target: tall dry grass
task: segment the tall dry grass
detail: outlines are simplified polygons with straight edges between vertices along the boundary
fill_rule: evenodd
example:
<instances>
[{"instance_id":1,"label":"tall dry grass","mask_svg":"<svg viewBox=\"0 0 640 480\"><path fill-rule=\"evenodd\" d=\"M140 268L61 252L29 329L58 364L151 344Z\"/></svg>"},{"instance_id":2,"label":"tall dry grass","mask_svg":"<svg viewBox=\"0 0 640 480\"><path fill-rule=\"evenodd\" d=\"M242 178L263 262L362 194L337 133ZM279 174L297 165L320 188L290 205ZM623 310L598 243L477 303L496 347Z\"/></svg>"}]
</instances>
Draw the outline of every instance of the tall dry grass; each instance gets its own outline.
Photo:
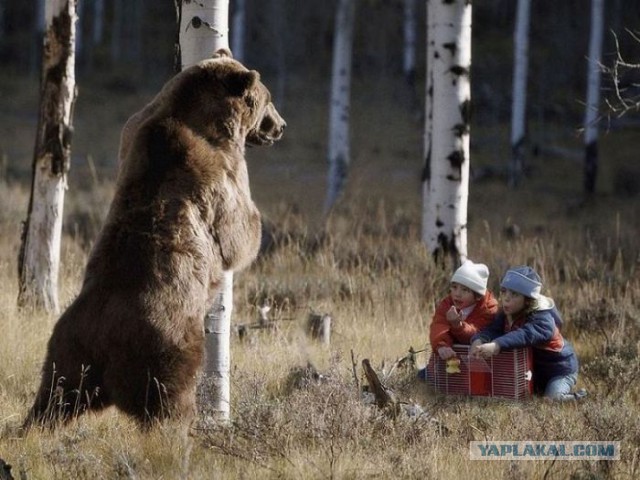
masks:
<instances>
[{"instance_id":1,"label":"tall dry grass","mask_svg":"<svg viewBox=\"0 0 640 480\"><path fill-rule=\"evenodd\" d=\"M538 399L522 402L441 396L416 380L414 371L396 370L386 381L404 400L418 402L428 413L416 418L392 418L361 401L352 372L351 351L358 362L367 357L381 374L410 348L424 349L433 306L446 290L451 270L433 266L419 241L419 202L365 197L359 192L351 193L322 227L314 227L300 207L277 198L263 207L273 227L270 248L249 270L236 276L234 323L249 323L257 317L257 306L268 302L279 329L267 332L255 331L247 342L233 336L232 407L233 423L227 428L197 427L186 437L169 424L145 434L117 411L87 416L56 432L33 431L21 438L16 428L27 410L37 384L39 365L55 318L16 309L18 231L29 191L23 186L0 181L0 227L0 322L3 331L0 340L0 456L30 479L69 478L520 478L636 478L640 468L640 400L638 352L640 337L638 298L640 293L637 203L610 196L577 207L527 184L517 196L495 181L473 187L480 200L471 207L470 241L472 258L486 262L492 271L491 286L495 291L501 273L511 264L532 263L544 276L546 292L555 298L567 321L565 333L574 342L582 363L579 383L591 394L585 402L567 405L549 404ZM468 441L481 440L621 440L622 460L611 462L479 462L469 460ZM67 304L78 290L92 235L91 222L101 222L112 186L98 182L91 190L68 193L67 224L62 253L61 298ZM304 321L310 311L331 313L335 323L330 347L313 342L304 334ZM291 373L311 361L323 375L323 381L309 381L296 389ZM422 352L417 361L424 364L428 352ZM359 382L365 382L358 367Z\"/></svg>"},{"instance_id":2,"label":"tall dry grass","mask_svg":"<svg viewBox=\"0 0 640 480\"><path fill-rule=\"evenodd\" d=\"M250 269L236 276L234 323L249 323L257 319L257 307L267 301L278 330L254 331L250 341L232 337L232 424L225 428L198 426L186 437L169 424L145 434L116 410L87 416L56 432L33 431L21 438L17 429L33 398L48 337L56 318L16 309L18 236L28 201L28 182L15 180L31 143L22 128L6 137L10 158L0 183L0 456L28 479L109 478L465 478L469 479L572 478L637 478L640 473L640 301L640 207L633 190L620 192L619 171L635 171L631 160L637 157L637 132L611 132L603 138L598 196L582 201L580 166L566 159L544 156L531 159L532 174L519 191L507 190L499 177L471 184L469 240L471 258L488 264L492 273L490 287L496 292L501 274L509 265L527 263L538 269L544 278L546 293L554 297L566 321L565 334L574 344L581 361L579 385L588 389L590 395L582 404L548 404L535 398L525 403L441 396L415 379L415 372L398 369L385 381L405 400L419 403L428 413L416 418L392 418L361 401L352 372L352 351L357 363L367 357L380 373L410 349L424 350L433 307L446 290L452 269L434 267L420 242L420 129L399 103L382 118L376 98L396 98L396 93L377 83L359 85L355 108L367 122L354 122L354 158L348 191L327 222L320 217L324 191L324 127L308 119L324 116L325 90L293 92L300 103L285 112L289 125L286 140L272 149L249 152L253 194L274 234L269 249ZM102 170L117 149L117 127L124 119L78 118L79 128L100 130L98 143L79 137L66 200L60 288L61 304L69 304L79 288L88 252L103 219L113 191L112 174ZM612 462L479 462L469 460L468 441L481 440L620 440L623 458ZM474 129L473 165L503 164L508 154L506 130ZM309 312L329 312L334 319L331 346L323 346L306 337L303 326ZM310 362L323 374L323 381L294 382L295 373ZM94 169L84 152L100 146ZM135 110L129 98L115 116ZM424 365L429 351L419 353L417 362ZM95 109L79 105L78 116ZM358 382L365 382L358 365Z\"/></svg>"}]
</instances>

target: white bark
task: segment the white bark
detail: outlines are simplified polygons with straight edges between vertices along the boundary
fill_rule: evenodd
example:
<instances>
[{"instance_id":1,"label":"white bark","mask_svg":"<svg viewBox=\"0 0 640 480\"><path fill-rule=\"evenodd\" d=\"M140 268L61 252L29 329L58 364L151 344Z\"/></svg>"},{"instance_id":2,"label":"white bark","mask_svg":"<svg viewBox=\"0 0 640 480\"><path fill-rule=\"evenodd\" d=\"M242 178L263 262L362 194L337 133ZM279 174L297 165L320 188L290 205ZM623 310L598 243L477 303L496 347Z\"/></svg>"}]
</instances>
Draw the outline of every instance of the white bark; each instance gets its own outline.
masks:
<instances>
[{"instance_id":1,"label":"white bark","mask_svg":"<svg viewBox=\"0 0 640 480\"><path fill-rule=\"evenodd\" d=\"M531 0L518 0L516 23L514 34L514 64L512 110L511 143L512 155L509 182L511 186L516 186L519 182L522 175L525 137L526 110L527 90L528 60L530 13L530 6Z\"/></svg>"},{"instance_id":2,"label":"white bark","mask_svg":"<svg viewBox=\"0 0 640 480\"><path fill-rule=\"evenodd\" d=\"M245 35L246 13L246 0L235 0L234 5L234 12L232 21L231 38L232 51L234 58L242 62L245 60Z\"/></svg>"},{"instance_id":3,"label":"white bark","mask_svg":"<svg viewBox=\"0 0 640 480\"><path fill-rule=\"evenodd\" d=\"M59 176L51 173L51 157L47 154L36 161L33 184L33 206L29 216L29 221L25 239L23 265L21 276L23 284L20 296L19 304L23 306L32 306L50 313L59 313L58 286L64 195L67 186L66 175Z\"/></svg>"},{"instance_id":4,"label":"white bark","mask_svg":"<svg viewBox=\"0 0 640 480\"><path fill-rule=\"evenodd\" d=\"M584 124L585 134L585 189L587 193L594 193L598 166L598 154L597 149L599 105L600 101L601 63L604 15L603 9L605 0L591 0L591 21L588 66L587 100Z\"/></svg>"},{"instance_id":5,"label":"white bark","mask_svg":"<svg viewBox=\"0 0 640 480\"><path fill-rule=\"evenodd\" d=\"M430 24L428 37L433 40L433 46L428 48L432 55L428 60L433 80L433 93L431 100L433 115L430 124L429 139L425 141L429 148L426 157L430 159L425 171L426 191L423 233L423 238L429 251L437 258L442 254L449 254L458 262L467 259L467 212L469 177L469 118L471 50L471 3L466 0L455 0L448 3L430 0L428 4Z\"/></svg>"},{"instance_id":6,"label":"white bark","mask_svg":"<svg viewBox=\"0 0 640 480\"><path fill-rule=\"evenodd\" d=\"M226 271L223 275L219 292L212 307L207 316L206 337L206 356L205 375L213 387L213 396L211 408L215 415L217 420L223 423L228 422L230 418L230 375L231 359L230 344L231 320L233 305L233 271Z\"/></svg>"},{"instance_id":7,"label":"white bark","mask_svg":"<svg viewBox=\"0 0 640 480\"><path fill-rule=\"evenodd\" d=\"M56 314L59 310L57 286L58 282L64 194L67 184L67 173L69 167L73 109L76 96L75 71L75 46L76 0L51 0L45 3L45 26L40 111L34 156L32 188L27 219L23 236L19 264L20 278L19 305L40 308Z\"/></svg>"},{"instance_id":8,"label":"white bark","mask_svg":"<svg viewBox=\"0 0 640 480\"><path fill-rule=\"evenodd\" d=\"M330 210L343 190L345 185L350 161L349 117L350 107L351 66L355 4L354 0L340 0L337 8L334 36L329 131L329 143L328 154L329 168L327 194L324 207L325 215Z\"/></svg>"},{"instance_id":9,"label":"white bark","mask_svg":"<svg viewBox=\"0 0 640 480\"><path fill-rule=\"evenodd\" d=\"M207 381L211 382L213 397L210 409L218 421L225 423L230 420L230 364L231 360L230 347L231 314L233 307L233 272L229 271L223 274L219 292L213 305L206 318L206 355L207 359L204 371ZM228 26L229 0L201 0L197 2L182 2L180 37L181 64L183 69L211 56L216 51L221 48L229 48Z\"/></svg>"},{"instance_id":10,"label":"white bark","mask_svg":"<svg viewBox=\"0 0 640 480\"><path fill-rule=\"evenodd\" d=\"M415 78L416 32L416 0L404 0L403 33L404 46L403 51L403 73L409 84L413 85Z\"/></svg>"},{"instance_id":11,"label":"white bark","mask_svg":"<svg viewBox=\"0 0 640 480\"><path fill-rule=\"evenodd\" d=\"M209 58L220 48L229 48L228 28L229 20L229 0L201 0L197 1L182 2L180 33L181 69L184 69L204 59Z\"/></svg>"},{"instance_id":12,"label":"white bark","mask_svg":"<svg viewBox=\"0 0 640 480\"><path fill-rule=\"evenodd\" d=\"M426 25L426 41L425 82L426 86L425 95L425 122L423 140L423 156L424 163L422 175L422 195L423 199L422 222L421 236L423 243L427 242L428 231L427 224L430 223L429 214L427 209L429 194L431 170L431 146L433 111L433 50L434 44L433 33L431 23L432 8L428 2L427 6Z\"/></svg>"}]
</instances>

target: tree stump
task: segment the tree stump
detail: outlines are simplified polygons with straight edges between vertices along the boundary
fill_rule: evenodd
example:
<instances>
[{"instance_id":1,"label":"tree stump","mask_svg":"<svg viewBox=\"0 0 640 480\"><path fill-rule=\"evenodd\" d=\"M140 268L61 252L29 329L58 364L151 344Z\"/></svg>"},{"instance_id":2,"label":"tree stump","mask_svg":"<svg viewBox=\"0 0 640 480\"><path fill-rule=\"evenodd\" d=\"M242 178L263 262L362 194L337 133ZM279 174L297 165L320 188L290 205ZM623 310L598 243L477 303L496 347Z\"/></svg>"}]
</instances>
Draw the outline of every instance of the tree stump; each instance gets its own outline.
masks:
<instances>
[{"instance_id":1,"label":"tree stump","mask_svg":"<svg viewBox=\"0 0 640 480\"><path fill-rule=\"evenodd\" d=\"M246 324L241 324L236 327L236 330L240 341L245 342L249 341L250 339L249 328Z\"/></svg>"},{"instance_id":2,"label":"tree stump","mask_svg":"<svg viewBox=\"0 0 640 480\"><path fill-rule=\"evenodd\" d=\"M371 366L369 359L364 359L362 362L363 369L369 385L370 392L374 394L376 401L376 405L380 408L389 411L392 416L395 417L400 413L400 404L394 392L384 386Z\"/></svg>"},{"instance_id":3,"label":"tree stump","mask_svg":"<svg viewBox=\"0 0 640 480\"><path fill-rule=\"evenodd\" d=\"M4 460L0 458L0 480L13 480L14 478L11 473L11 465L7 464Z\"/></svg>"},{"instance_id":4,"label":"tree stump","mask_svg":"<svg viewBox=\"0 0 640 480\"><path fill-rule=\"evenodd\" d=\"M307 332L311 338L319 340L326 345L330 344L332 317L328 314L319 314L311 313L308 318L307 325Z\"/></svg>"}]
</instances>

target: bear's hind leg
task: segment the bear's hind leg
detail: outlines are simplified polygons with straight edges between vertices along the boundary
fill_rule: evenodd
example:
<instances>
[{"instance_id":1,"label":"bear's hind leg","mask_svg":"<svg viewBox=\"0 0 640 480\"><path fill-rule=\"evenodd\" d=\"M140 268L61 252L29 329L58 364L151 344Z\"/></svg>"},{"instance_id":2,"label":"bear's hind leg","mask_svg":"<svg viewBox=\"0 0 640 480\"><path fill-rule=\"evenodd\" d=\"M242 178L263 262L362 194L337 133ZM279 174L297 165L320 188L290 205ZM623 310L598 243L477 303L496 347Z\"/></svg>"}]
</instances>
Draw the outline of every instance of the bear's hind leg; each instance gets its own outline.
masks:
<instances>
[{"instance_id":1,"label":"bear's hind leg","mask_svg":"<svg viewBox=\"0 0 640 480\"><path fill-rule=\"evenodd\" d=\"M155 359L148 359L131 358L125 359L131 363L122 362L126 357L120 357L120 362L112 362L105 372L104 382L114 405L137 420L140 425L145 429L168 418L189 422L194 418L196 410L195 393L195 375L180 369L175 373L170 373L162 368L162 363ZM142 365L153 365L161 367L152 370L144 367L140 368L130 368L133 364ZM175 362L169 362L174 368ZM122 374L127 371L127 375Z\"/></svg>"}]
</instances>

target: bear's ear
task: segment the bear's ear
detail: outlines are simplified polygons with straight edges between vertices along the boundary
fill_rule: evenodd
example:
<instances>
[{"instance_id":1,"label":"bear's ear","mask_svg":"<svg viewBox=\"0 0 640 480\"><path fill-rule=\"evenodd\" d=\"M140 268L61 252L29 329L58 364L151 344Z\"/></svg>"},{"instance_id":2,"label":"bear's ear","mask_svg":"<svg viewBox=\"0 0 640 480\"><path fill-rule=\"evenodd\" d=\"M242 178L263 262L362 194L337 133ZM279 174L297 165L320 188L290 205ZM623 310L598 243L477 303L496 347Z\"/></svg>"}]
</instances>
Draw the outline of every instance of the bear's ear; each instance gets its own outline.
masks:
<instances>
[{"instance_id":1,"label":"bear's ear","mask_svg":"<svg viewBox=\"0 0 640 480\"><path fill-rule=\"evenodd\" d=\"M228 73L223 81L230 95L235 96L242 96L247 91L255 87L260 78L258 72L254 70L248 71L235 71Z\"/></svg>"},{"instance_id":2,"label":"bear's ear","mask_svg":"<svg viewBox=\"0 0 640 480\"><path fill-rule=\"evenodd\" d=\"M233 58L232 52L229 49L225 48L219 48L211 57L215 59L220 58Z\"/></svg>"}]
</instances>

